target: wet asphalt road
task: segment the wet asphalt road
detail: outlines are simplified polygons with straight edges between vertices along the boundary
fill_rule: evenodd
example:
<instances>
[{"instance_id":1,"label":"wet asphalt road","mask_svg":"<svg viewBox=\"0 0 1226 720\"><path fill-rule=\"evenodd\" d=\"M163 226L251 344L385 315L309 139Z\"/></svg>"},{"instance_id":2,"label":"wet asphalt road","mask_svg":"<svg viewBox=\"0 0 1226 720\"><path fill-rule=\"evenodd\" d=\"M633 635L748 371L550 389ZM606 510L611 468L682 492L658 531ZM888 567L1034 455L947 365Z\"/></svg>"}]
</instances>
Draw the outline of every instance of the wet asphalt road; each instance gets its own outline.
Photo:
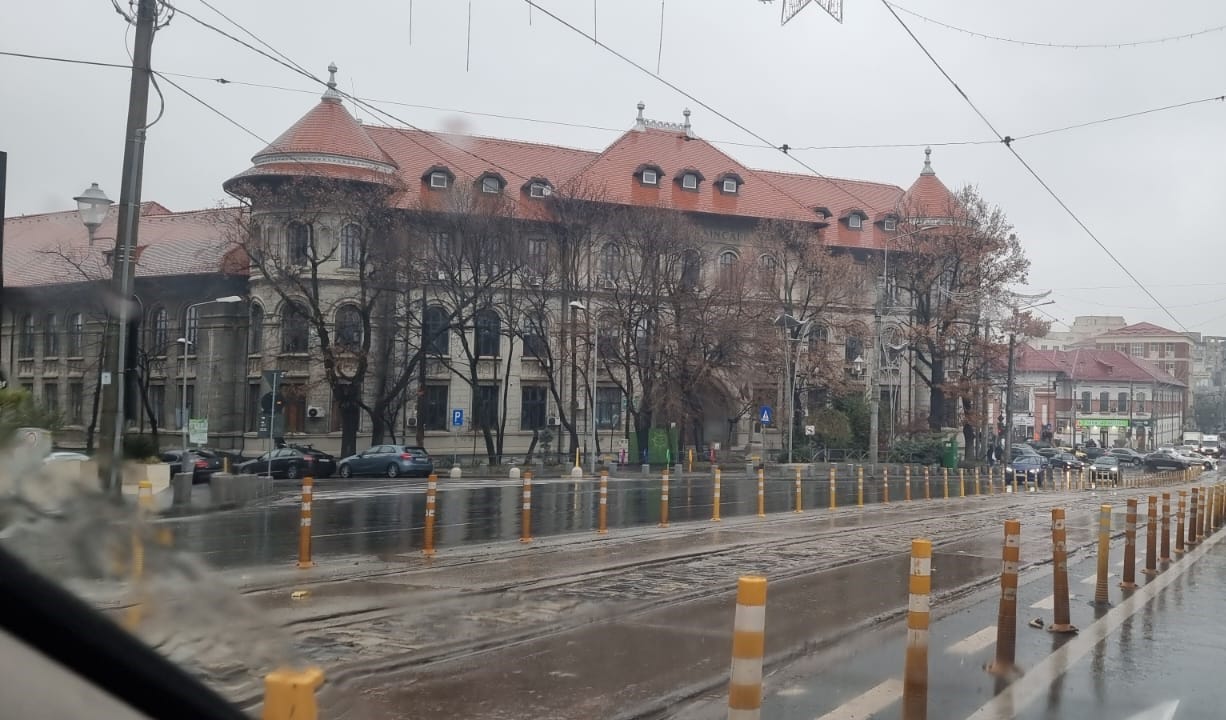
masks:
<instances>
[{"instance_id":1,"label":"wet asphalt road","mask_svg":"<svg viewBox=\"0 0 1226 720\"><path fill-rule=\"evenodd\" d=\"M327 478L316 481L313 505L313 551L316 557L362 555L385 557L420 549L424 538L425 479L380 480ZM190 550L217 568L237 568L290 563L296 558L301 496L297 483L277 481L275 497L265 503L239 509L160 520L161 524L173 529L179 547ZM438 548L518 539L520 535L520 482L513 479L440 479L435 542ZM532 532L535 538L596 529L599 490L594 480L549 479L535 481L532 490ZM607 521L611 529L656 526L660 517L660 478L610 477ZM669 516L672 522L710 519L713 508L713 480L706 474L689 474L671 479ZM755 514L757 506L756 477L724 475L722 479L721 515L728 518ZM766 482L765 502L767 514L786 512L794 508L794 480L769 477ZM802 480L803 503L806 508L826 508L829 501L829 480ZM839 481L835 498L840 507L856 504L857 492L855 481ZM864 502L871 505L881 500L882 486L870 481L865 483ZM904 497L903 478L891 478L890 494L895 503ZM924 497L923 479L918 474L911 480L914 498ZM929 489L935 498L944 493L940 482L934 478ZM956 479L950 491L956 498L958 491ZM974 493L968 480L967 495Z\"/></svg>"}]
</instances>

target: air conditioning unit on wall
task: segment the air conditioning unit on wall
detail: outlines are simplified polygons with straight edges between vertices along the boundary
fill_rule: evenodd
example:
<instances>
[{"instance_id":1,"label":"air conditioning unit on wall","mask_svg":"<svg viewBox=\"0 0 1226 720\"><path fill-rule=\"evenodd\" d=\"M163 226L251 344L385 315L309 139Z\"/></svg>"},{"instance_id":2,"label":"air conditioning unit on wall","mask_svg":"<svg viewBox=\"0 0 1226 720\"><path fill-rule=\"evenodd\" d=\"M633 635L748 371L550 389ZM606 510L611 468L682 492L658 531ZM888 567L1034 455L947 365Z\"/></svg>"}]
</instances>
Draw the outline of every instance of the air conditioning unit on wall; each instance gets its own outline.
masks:
<instances>
[{"instance_id":1,"label":"air conditioning unit on wall","mask_svg":"<svg viewBox=\"0 0 1226 720\"><path fill-rule=\"evenodd\" d=\"M318 406L309 406L307 409L307 417L313 419L317 419L325 417L325 412L323 408Z\"/></svg>"},{"instance_id":2,"label":"air conditioning unit on wall","mask_svg":"<svg viewBox=\"0 0 1226 720\"><path fill-rule=\"evenodd\" d=\"M418 424L418 420L416 416L409 416L406 421L407 427L412 428L416 428Z\"/></svg>"},{"instance_id":3,"label":"air conditioning unit on wall","mask_svg":"<svg viewBox=\"0 0 1226 720\"><path fill-rule=\"evenodd\" d=\"M546 423L550 427L556 427L560 425L560 421L558 417L554 416L549 416Z\"/></svg>"}]
</instances>

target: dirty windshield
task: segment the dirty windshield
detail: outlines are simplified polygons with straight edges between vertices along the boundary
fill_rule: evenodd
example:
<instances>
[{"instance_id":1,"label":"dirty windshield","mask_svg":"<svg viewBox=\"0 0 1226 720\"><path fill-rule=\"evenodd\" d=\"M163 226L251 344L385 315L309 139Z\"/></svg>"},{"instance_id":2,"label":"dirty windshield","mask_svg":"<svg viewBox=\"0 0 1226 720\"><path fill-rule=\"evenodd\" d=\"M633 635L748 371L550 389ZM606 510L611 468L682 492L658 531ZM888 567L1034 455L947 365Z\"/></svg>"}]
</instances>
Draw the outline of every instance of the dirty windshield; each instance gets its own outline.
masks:
<instances>
[{"instance_id":1,"label":"dirty windshield","mask_svg":"<svg viewBox=\"0 0 1226 720\"><path fill-rule=\"evenodd\" d=\"M1220 223L1226 43L1226 6L1209 0L989 3L964 0L300 0L45 0L6 14L0 32L0 582L11 610L0 615L1 695L13 717L584 720L1191 719L1219 717L1209 638L1226 636L1220 432L1226 431L1226 321Z\"/></svg>"}]
</instances>

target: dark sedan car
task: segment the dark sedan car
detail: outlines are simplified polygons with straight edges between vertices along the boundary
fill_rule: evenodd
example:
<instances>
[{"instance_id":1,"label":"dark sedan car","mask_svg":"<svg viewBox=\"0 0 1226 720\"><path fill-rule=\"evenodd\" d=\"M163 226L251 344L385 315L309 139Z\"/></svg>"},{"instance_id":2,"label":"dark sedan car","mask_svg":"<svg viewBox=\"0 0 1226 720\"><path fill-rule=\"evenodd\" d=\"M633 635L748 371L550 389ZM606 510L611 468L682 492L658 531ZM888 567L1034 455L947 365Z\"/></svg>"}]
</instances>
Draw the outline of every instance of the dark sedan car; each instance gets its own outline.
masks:
<instances>
[{"instance_id":1,"label":"dark sedan car","mask_svg":"<svg viewBox=\"0 0 1226 720\"><path fill-rule=\"evenodd\" d=\"M1085 463L1078 459L1070 453L1066 452L1059 452L1049 457L1049 462L1052 467L1059 470L1079 471L1085 467Z\"/></svg>"},{"instance_id":2,"label":"dark sedan car","mask_svg":"<svg viewBox=\"0 0 1226 720\"><path fill-rule=\"evenodd\" d=\"M192 472L192 483L206 483L214 473L221 472L223 468L223 458L219 455L208 450L198 449L187 451L185 454L183 450L173 450L162 453L161 459L170 465L170 472L171 476L184 472ZM186 463L183 459L186 454Z\"/></svg>"},{"instance_id":3,"label":"dark sedan car","mask_svg":"<svg viewBox=\"0 0 1226 720\"><path fill-rule=\"evenodd\" d=\"M434 466L431 458L424 448L418 446L396 445L377 445L357 454L342 459L338 465L338 473L345 478L361 475L381 475L391 478L403 476L418 476L425 477L434 472Z\"/></svg>"},{"instance_id":4,"label":"dark sedan car","mask_svg":"<svg viewBox=\"0 0 1226 720\"><path fill-rule=\"evenodd\" d=\"M292 479L308 476L319 478L331 477L337 467L332 455L308 446L289 446L275 449L265 453L254 459L239 464L236 469L237 473L262 475L269 474L273 477L281 477Z\"/></svg>"},{"instance_id":5,"label":"dark sedan car","mask_svg":"<svg viewBox=\"0 0 1226 720\"><path fill-rule=\"evenodd\" d=\"M1130 448L1113 448L1108 451L1109 455L1117 458L1121 464L1129 464L1136 467L1141 466L1144 462L1145 456L1144 454Z\"/></svg>"},{"instance_id":6,"label":"dark sedan car","mask_svg":"<svg viewBox=\"0 0 1226 720\"><path fill-rule=\"evenodd\" d=\"M1144 464L1147 470L1151 471L1172 470L1184 470L1190 467L1191 463L1188 459L1174 453L1173 451L1169 452L1158 451L1145 456L1144 460Z\"/></svg>"},{"instance_id":7,"label":"dark sedan car","mask_svg":"<svg viewBox=\"0 0 1226 720\"><path fill-rule=\"evenodd\" d=\"M1018 483L1034 483L1041 487L1043 483L1043 479L1049 468L1048 461L1038 454L1031 455L1027 454L1017 458L1003 469L1006 484L1012 484L1016 475Z\"/></svg>"}]
</instances>

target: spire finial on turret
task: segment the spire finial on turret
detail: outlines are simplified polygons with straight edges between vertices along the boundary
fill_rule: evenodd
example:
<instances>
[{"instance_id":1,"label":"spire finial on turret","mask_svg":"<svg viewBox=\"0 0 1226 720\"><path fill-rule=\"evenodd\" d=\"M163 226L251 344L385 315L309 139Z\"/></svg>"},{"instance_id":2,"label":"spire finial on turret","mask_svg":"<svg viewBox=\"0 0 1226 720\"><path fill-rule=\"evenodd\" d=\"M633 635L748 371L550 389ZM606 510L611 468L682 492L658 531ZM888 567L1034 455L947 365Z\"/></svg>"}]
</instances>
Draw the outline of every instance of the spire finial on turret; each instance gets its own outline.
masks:
<instances>
[{"instance_id":1,"label":"spire finial on turret","mask_svg":"<svg viewBox=\"0 0 1226 720\"><path fill-rule=\"evenodd\" d=\"M925 159L923 168L920 174L926 176L935 175L935 172L932 167L931 162L931 157L932 151L931 147L925 147Z\"/></svg>"},{"instance_id":2,"label":"spire finial on turret","mask_svg":"<svg viewBox=\"0 0 1226 720\"><path fill-rule=\"evenodd\" d=\"M684 133L686 137L692 137L692 127L690 119L692 113L688 107L683 110L683 118L684 116L683 127Z\"/></svg>"},{"instance_id":3,"label":"spire finial on turret","mask_svg":"<svg viewBox=\"0 0 1226 720\"><path fill-rule=\"evenodd\" d=\"M646 130L646 122L644 116L644 111L646 107L645 103L640 100L637 104L637 114L635 126L635 130Z\"/></svg>"},{"instance_id":4,"label":"spire finial on turret","mask_svg":"<svg viewBox=\"0 0 1226 720\"><path fill-rule=\"evenodd\" d=\"M328 88L323 95L323 99L334 99L340 101L341 95L337 90L336 73L338 69L335 63L333 62L328 65L329 79L326 84Z\"/></svg>"}]
</instances>

